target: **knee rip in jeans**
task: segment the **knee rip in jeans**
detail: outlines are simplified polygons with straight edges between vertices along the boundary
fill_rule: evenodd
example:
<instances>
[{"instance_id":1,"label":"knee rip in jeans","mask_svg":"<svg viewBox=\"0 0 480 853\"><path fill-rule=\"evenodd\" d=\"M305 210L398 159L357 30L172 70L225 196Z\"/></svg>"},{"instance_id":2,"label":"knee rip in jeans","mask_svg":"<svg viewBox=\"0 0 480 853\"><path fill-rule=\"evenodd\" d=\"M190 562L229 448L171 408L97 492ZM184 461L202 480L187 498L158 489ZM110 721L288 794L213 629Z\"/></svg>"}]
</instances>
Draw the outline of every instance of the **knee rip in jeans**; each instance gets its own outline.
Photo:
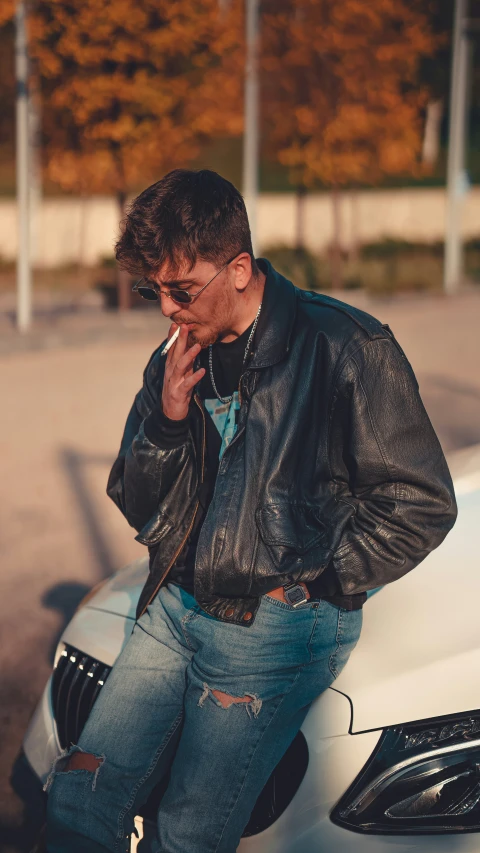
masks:
<instances>
[{"instance_id":1,"label":"knee rip in jeans","mask_svg":"<svg viewBox=\"0 0 480 853\"><path fill-rule=\"evenodd\" d=\"M243 704L249 716L257 717L262 707L262 700L255 694L246 694L242 697L237 697L222 691L215 689L211 689L208 684L203 682L203 692L198 701L198 706L202 707L210 694L217 705L226 710L234 704Z\"/></svg>"},{"instance_id":2,"label":"knee rip in jeans","mask_svg":"<svg viewBox=\"0 0 480 853\"><path fill-rule=\"evenodd\" d=\"M55 760L44 786L43 790L48 792L52 784L55 777L58 773L74 773L82 770L86 770L92 773L92 791L95 791L98 775L101 768L105 761L105 755L96 755L86 752L79 747L72 744L70 749L64 749Z\"/></svg>"}]
</instances>

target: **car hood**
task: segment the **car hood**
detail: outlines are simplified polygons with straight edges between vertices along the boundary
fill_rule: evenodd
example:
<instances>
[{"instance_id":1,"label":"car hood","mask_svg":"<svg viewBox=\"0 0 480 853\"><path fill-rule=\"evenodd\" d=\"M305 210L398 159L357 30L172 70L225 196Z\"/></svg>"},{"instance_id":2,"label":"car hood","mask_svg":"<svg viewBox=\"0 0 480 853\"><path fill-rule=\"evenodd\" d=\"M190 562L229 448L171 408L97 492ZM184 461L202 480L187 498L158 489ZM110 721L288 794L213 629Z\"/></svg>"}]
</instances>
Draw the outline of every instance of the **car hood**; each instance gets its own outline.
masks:
<instances>
[{"instance_id":1,"label":"car hood","mask_svg":"<svg viewBox=\"0 0 480 853\"><path fill-rule=\"evenodd\" d=\"M431 554L413 571L398 581L371 594L364 608L364 623L361 638L347 666L334 683L334 688L348 697L353 704L353 731L358 732L400 723L480 709L480 690L476 676L480 669L480 632L477 608L480 597L480 570L478 554L480 509L480 444L450 456L448 462L454 481L459 510L457 523L442 545ZM125 567L102 584L86 606L117 614L133 620L139 596L148 575L148 558L144 557Z\"/></svg>"},{"instance_id":2,"label":"car hood","mask_svg":"<svg viewBox=\"0 0 480 853\"><path fill-rule=\"evenodd\" d=\"M96 587L93 597L88 600L87 606L93 609L102 610L134 620L138 601L148 575L149 558L145 556L124 567Z\"/></svg>"},{"instance_id":3,"label":"car hood","mask_svg":"<svg viewBox=\"0 0 480 853\"><path fill-rule=\"evenodd\" d=\"M449 460L459 509L457 522L441 546L430 554L415 570L396 582L371 594L364 608L364 622L361 638L348 664L334 684L334 688L349 696L353 706L353 731L357 732L407 722L480 709L480 689L477 675L480 670L480 634L478 612L480 596L479 535L480 507L480 444L452 456Z\"/></svg>"}]
</instances>

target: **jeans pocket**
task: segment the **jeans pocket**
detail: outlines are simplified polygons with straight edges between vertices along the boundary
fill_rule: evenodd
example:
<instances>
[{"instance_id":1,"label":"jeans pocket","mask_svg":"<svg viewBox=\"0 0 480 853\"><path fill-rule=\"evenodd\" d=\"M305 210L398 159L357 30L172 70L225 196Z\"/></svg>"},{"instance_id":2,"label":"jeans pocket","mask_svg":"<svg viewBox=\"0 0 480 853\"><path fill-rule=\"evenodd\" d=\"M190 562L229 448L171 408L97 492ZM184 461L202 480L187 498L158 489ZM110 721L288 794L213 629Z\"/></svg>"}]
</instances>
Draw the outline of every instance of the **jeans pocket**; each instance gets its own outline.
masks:
<instances>
[{"instance_id":1,"label":"jeans pocket","mask_svg":"<svg viewBox=\"0 0 480 853\"><path fill-rule=\"evenodd\" d=\"M362 609L349 611L339 608L338 610L336 636L335 635L336 646L329 659L329 668L334 678L337 678L347 662L351 653L355 647L360 636L363 617Z\"/></svg>"}]
</instances>

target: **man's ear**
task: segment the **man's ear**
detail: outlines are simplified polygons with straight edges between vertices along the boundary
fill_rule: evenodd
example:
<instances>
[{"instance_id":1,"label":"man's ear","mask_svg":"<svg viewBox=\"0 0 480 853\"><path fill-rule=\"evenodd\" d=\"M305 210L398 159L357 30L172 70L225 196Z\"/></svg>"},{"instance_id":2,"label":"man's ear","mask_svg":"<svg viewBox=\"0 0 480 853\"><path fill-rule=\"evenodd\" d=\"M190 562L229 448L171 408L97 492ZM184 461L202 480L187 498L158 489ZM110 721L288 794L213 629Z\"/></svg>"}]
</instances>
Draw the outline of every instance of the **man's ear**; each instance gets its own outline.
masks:
<instances>
[{"instance_id":1,"label":"man's ear","mask_svg":"<svg viewBox=\"0 0 480 853\"><path fill-rule=\"evenodd\" d=\"M252 263L251 258L248 252L242 252L235 260L234 264L232 264L235 276L235 286L238 292L244 292L252 276Z\"/></svg>"}]
</instances>

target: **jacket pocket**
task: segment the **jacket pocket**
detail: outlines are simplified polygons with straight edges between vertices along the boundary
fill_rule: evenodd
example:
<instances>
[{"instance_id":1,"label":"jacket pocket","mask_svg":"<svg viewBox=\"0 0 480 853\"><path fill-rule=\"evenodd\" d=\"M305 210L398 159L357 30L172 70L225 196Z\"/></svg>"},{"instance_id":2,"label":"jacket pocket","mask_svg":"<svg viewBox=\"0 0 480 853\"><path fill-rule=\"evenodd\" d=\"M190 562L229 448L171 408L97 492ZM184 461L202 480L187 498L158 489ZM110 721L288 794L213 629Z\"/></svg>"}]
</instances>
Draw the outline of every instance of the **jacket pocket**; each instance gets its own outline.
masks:
<instances>
[{"instance_id":1,"label":"jacket pocket","mask_svg":"<svg viewBox=\"0 0 480 853\"><path fill-rule=\"evenodd\" d=\"M139 543L150 546L156 545L176 527L173 522L165 512L158 511L144 526L135 538Z\"/></svg>"},{"instance_id":2,"label":"jacket pocket","mask_svg":"<svg viewBox=\"0 0 480 853\"><path fill-rule=\"evenodd\" d=\"M257 509L256 520L260 535L277 570L283 572L299 570L308 571L314 569L318 571L329 559L331 552L328 546L330 538L329 527L321 517L321 511L317 506L305 503L289 502L285 501L266 505Z\"/></svg>"}]
</instances>

